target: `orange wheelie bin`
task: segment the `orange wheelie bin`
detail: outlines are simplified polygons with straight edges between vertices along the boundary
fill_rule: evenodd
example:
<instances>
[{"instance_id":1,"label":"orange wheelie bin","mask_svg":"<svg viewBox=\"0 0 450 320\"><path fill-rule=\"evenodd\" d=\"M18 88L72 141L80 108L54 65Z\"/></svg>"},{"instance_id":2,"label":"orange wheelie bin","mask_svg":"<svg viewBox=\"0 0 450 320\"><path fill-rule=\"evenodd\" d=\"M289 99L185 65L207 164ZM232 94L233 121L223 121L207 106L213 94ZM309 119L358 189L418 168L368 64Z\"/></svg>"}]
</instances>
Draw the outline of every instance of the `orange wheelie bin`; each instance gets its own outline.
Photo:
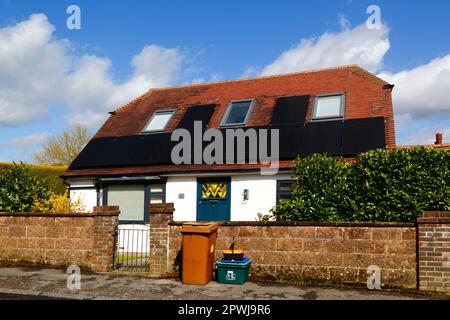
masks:
<instances>
[{"instance_id":1,"label":"orange wheelie bin","mask_svg":"<svg viewBox=\"0 0 450 320\"><path fill-rule=\"evenodd\" d=\"M218 223L187 223L183 224L181 231L183 235L182 246L182 280L183 284L205 285L211 281L213 272L215 253L215 247L217 235Z\"/></svg>"}]
</instances>

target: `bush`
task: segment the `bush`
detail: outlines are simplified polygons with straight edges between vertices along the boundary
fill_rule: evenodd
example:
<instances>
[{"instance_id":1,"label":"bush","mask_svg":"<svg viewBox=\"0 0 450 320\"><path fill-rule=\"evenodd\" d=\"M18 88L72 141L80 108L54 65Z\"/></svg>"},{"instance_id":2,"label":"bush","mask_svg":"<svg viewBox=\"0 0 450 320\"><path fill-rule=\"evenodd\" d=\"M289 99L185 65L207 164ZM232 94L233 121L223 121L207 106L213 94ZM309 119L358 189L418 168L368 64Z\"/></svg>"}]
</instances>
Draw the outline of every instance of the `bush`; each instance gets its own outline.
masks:
<instances>
[{"instance_id":1,"label":"bush","mask_svg":"<svg viewBox=\"0 0 450 320\"><path fill-rule=\"evenodd\" d=\"M45 179L48 181L49 190L57 194L64 194L67 187L63 181L60 177L64 172L67 168L67 166L61 166L39 165L29 165L30 170L34 171L38 178ZM4 170L14 167L14 163L0 163L0 174Z\"/></svg>"},{"instance_id":2,"label":"bush","mask_svg":"<svg viewBox=\"0 0 450 320\"><path fill-rule=\"evenodd\" d=\"M38 177L35 171L33 171L29 166L22 164L14 164L0 171L0 212L30 212L36 200L47 200L49 196L48 188L49 189L48 181Z\"/></svg>"},{"instance_id":3,"label":"bush","mask_svg":"<svg viewBox=\"0 0 450 320\"><path fill-rule=\"evenodd\" d=\"M409 149L375 150L359 155L355 162L347 162L342 159L321 154L317 154L304 158L297 158L294 164L298 182L293 192L293 199L289 201L284 201L272 210L279 220L341 221L383 221L412 222L424 210L450 210L450 175L449 170L450 154L448 150L425 147L417 147Z\"/></svg>"},{"instance_id":4,"label":"bush","mask_svg":"<svg viewBox=\"0 0 450 320\"><path fill-rule=\"evenodd\" d=\"M359 220L365 219L373 221L414 221L423 210L450 210L450 151L446 150L427 147L415 147L408 149L400 148L392 150L376 150L365 153L357 157L357 161L354 166L354 175L358 184L359 198Z\"/></svg>"},{"instance_id":5,"label":"bush","mask_svg":"<svg viewBox=\"0 0 450 320\"><path fill-rule=\"evenodd\" d=\"M82 199L78 198L74 201L72 203L68 194L68 190L66 190L64 194L60 195L61 194L50 193L49 199L37 199L33 205L32 210L36 212L55 213L76 213L85 212L86 209L82 203Z\"/></svg>"}]
</instances>

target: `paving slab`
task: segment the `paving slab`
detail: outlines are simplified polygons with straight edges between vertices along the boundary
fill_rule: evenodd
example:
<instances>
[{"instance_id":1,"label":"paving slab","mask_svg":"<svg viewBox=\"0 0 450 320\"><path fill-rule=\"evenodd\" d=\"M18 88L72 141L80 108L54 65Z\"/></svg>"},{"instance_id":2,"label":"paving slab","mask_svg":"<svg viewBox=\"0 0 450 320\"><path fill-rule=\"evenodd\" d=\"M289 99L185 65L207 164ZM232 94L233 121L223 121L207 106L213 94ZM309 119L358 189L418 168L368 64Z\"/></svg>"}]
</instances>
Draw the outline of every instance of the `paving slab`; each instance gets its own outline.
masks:
<instances>
[{"instance_id":1,"label":"paving slab","mask_svg":"<svg viewBox=\"0 0 450 320\"><path fill-rule=\"evenodd\" d=\"M183 285L178 279L155 279L140 275L109 273L96 274L86 273L81 273L81 290L68 290L67 285L68 274L63 269L18 267L1 267L0 272L0 299L8 295L21 295L40 298L45 297L53 299L76 299L99 300L120 299L131 300L258 300L385 300L425 299L438 297L420 294L388 291L373 291L362 289L319 287L266 283L248 282L243 285L230 285L220 284L214 281L204 286Z\"/></svg>"}]
</instances>

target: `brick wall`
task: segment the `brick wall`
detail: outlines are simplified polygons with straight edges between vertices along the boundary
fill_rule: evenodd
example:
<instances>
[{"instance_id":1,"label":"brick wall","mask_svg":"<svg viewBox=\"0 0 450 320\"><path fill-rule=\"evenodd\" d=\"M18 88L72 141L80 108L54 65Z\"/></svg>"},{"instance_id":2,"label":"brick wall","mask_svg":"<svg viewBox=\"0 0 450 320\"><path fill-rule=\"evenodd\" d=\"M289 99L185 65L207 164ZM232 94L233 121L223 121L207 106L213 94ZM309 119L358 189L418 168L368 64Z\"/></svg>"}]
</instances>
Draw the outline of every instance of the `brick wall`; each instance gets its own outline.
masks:
<instances>
[{"instance_id":1,"label":"brick wall","mask_svg":"<svg viewBox=\"0 0 450 320\"><path fill-rule=\"evenodd\" d=\"M162 276L168 273L168 258L169 250L168 252L169 234L170 231L169 224L173 219L174 206L172 202L165 204L151 204L150 207L150 256L149 261L150 267L150 271L152 274Z\"/></svg>"},{"instance_id":2,"label":"brick wall","mask_svg":"<svg viewBox=\"0 0 450 320\"><path fill-rule=\"evenodd\" d=\"M424 212L421 218L418 219L418 245L419 267L419 286L420 290L429 291L450 292L450 212Z\"/></svg>"},{"instance_id":3,"label":"brick wall","mask_svg":"<svg viewBox=\"0 0 450 320\"><path fill-rule=\"evenodd\" d=\"M61 266L73 264L95 271L106 271L111 269L113 261L115 235L118 225L119 207L96 207L93 214L54 214L32 213L0 213L0 263L16 263Z\"/></svg>"},{"instance_id":4,"label":"brick wall","mask_svg":"<svg viewBox=\"0 0 450 320\"><path fill-rule=\"evenodd\" d=\"M416 229L413 224L318 224L310 225L299 223L273 223L269 225L256 222L252 223L239 223L233 222L223 224L218 231L216 258L222 257L222 250L230 248L233 237L235 237L236 248L244 248L247 256L253 261L250 277L254 280L285 280L307 282L337 282L367 284L367 268L373 264L381 268L381 282L383 286L392 287L416 288ZM181 246L181 235L179 231L181 227L178 223L172 223L170 230L169 253L169 269L174 275L177 271L177 256Z\"/></svg>"}]
</instances>

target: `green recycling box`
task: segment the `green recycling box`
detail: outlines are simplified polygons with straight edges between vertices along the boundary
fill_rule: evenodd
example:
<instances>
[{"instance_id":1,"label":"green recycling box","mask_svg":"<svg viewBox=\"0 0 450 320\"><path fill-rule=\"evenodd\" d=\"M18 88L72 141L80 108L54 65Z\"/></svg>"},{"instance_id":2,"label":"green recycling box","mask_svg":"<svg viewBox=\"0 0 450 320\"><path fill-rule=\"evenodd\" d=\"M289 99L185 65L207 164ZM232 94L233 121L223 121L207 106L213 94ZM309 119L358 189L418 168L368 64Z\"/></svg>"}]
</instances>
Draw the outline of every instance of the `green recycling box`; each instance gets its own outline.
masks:
<instances>
[{"instance_id":1,"label":"green recycling box","mask_svg":"<svg viewBox=\"0 0 450 320\"><path fill-rule=\"evenodd\" d=\"M226 260L221 259L216 262L217 272L217 279L219 283L228 284L238 284L243 285L248 279L249 271L251 260L245 257L242 261Z\"/></svg>"}]
</instances>

